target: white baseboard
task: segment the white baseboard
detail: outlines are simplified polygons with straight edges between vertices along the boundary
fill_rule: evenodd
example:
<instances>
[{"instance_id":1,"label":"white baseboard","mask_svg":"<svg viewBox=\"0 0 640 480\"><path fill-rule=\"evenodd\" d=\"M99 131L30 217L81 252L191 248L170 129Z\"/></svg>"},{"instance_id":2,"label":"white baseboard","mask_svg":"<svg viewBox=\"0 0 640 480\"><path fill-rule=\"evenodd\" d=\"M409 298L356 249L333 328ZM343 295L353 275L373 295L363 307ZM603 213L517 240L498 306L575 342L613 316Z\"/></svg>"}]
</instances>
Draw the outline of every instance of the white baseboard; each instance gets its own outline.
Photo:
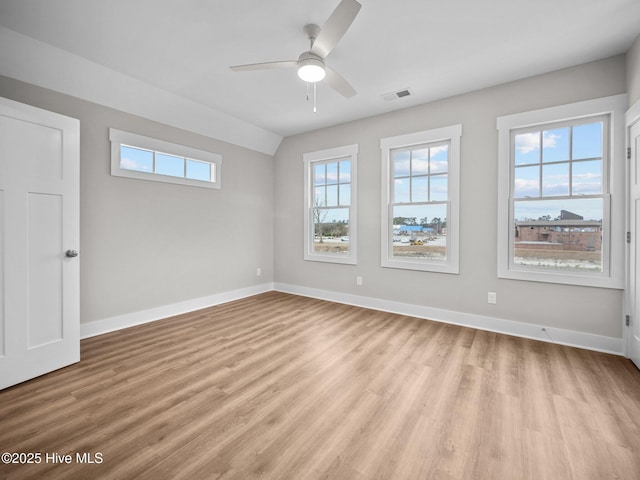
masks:
<instances>
[{"instance_id":1,"label":"white baseboard","mask_svg":"<svg viewBox=\"0 0 640 480\"><path fill-rule=\"evenodd\" d=\"M81 324L80 329L80 338L86 338L150 322L185 313L221 304L273 290L273 282L230 291L154 308Z\"/></svg>"},{"instance_id":2,"label":"white baseboard","mask_svg":"<svg viewBox=\"0 0 640 480\"><path fill-rule=\"evenodd\" d=\"M380 299L275 282L220 293L186 301L81 324L81 338L86 338L154 321L267 292L273 290L367 308L421 318L537 340L618 355L623 355L623 343L622 339L497 318Z\"/></svg>"},{"instance_id":3,"label":"white baseboard","mask_svg":"<svg viewBox=\"0 0 640 480\"><path fill-rule=\"evenodd\" d=\"M428 307L380 299L275 282L274 290L283 292L378 310L421 318L452 324L548 342L618 355L623 355L623 339L610 337L503 319L485 316Z\"/></svg>"}]
</instances>

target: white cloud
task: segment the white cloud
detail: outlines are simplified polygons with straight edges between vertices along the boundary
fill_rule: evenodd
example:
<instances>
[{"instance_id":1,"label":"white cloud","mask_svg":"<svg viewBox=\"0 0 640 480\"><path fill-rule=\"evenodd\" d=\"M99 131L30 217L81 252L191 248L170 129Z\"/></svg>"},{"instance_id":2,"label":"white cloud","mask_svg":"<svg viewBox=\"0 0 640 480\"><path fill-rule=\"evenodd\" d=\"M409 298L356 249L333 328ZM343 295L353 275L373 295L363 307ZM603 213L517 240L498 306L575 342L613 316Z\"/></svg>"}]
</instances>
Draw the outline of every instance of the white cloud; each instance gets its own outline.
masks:
<instances>
[{"instance_id":1,"label":"white cloud","mask_svg":"<svg viewBox=\"0 0 640 480\"><path fill-rule=\"evenodd\" d=\"M515 140L515 147L517 152L523 154L527 154L535 150L539 149L539 131L534 133L529 133L516 135Z\"/></svg>"},{"instance_id":2,"label":"white cloud","mask_svg":"<svg viewBox=\"0 0 640 480\"><path fill-rule=\"evenodd\" d=\"M447 172L448 168L448 162L446 161L432 161L431 164L431 173L438 173Z\"/></svg>"},{"instance_id":3,"label":"white cloud","mask_svg":"<svg viewBox=\"0 0 640 480\"><path fill-rule=\"evenodd\" d=\"M547 132L544 132L543 137L543 147L546 148L553 148L557 146L557 141L560 137L560 135Z\"/></svg>"},{"instance_id":4,"label":"white cloud","mask_svg":"<svg viewBox=\"0 0 640 480\"><path fill-rule=\"evenodd\" d=\"M124 157L121 158L120 166L122 169L140 171L152 171L148 166L141 165L137 162L135 160Z\"/></svg>"},{"instance_id":5,"label":"white cloud","mask_svg":"<svg viewBox=\"0 0 640 480\"><path fill-rule=\"evenodd\" d=\"M532 133L528 133L516 135L515 140L515 147L517 152L521 154L527 154L540 148L540 132L533 132ZM544 132L543 137L543 148L553 148L557 146L557 142L560 137L560 135L547 132Z\"/></svg>"},{"instance_id":6,"label":"white cloud","mask_svg":"<svg viewBox=\"0 0 640 480\"><path fill-rule=\"evenodd\" d=\"M448 150L448 145L441 145L443 146L433 147L431 149L431 157L432 157L440 153L445 152Z\"/></svg>"},{"instance_id":7,"label":"white cloud","mask_svg":"<svg viewBox=\"0 0 640 480\"><path fill-rule=\"evenodd\" d=\"M515 194L519 197L528 196L539 196L539 182L536 180L520 179L516 179L514 183L514 190Z\"/></svg>"},{"instance_id":8,"label":"white cloud","mask_svg":"<svg viewBox=\"0 0 640 480\"><path fill-rule=\"evenodd\" d=\"M599 181L601 178L601 174L599 173L584 173L580 174L575 174L573 175L574 181L577 179L583 180L587 180L596 179Z\"/></svg>"},{"instance_id":9,"label":"white cloud","mask_svg":"<svg viewBox=\"0 0 640 480\"><path fill-rule=\"evenodd\" d=\"M395 175L398 176L408 176L409 174L409 160L404 160L404 159L400 161L396 160L394 163L394 167Z\"/></svg>"}]
</instances>

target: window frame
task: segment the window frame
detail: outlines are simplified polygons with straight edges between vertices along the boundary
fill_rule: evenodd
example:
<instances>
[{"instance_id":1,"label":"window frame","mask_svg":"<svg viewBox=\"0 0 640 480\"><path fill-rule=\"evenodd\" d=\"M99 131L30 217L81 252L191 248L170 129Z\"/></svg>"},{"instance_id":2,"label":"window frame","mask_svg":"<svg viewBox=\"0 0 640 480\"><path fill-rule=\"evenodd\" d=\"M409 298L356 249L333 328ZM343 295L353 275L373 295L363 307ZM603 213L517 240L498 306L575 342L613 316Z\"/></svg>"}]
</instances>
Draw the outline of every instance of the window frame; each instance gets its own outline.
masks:
<instances>
[{"instance_id":1,"label":"window frame","mask_svg":"<svg viewBox=\"0 0 640 480\"><path fill-rule=\"evenodd\" d=\"M358 144L352 144L303 154L304 172L304 260L311 261L355 265L357 264L357 168ZM349 210L349 254L343 254L313 251L314 233L313 212L315 195L313 181L313 165L347 158L350 162L350 182L351 188Z\"/></svg>"},{"instance_id":2,"label":"window frame","mask_svg":"<svg viewBox=\"0 0 640 480\"><path fill-rule=\"evenodd\" d=\"M497 117L498 143L498 208L497 273L499 278L583 286L620 289L624 287L624 244L615 249L614 245L624 241L624 168L624 112L627 100L626 93L602 98ZM515 230L513 188L515 171L514 144L515 135L532 131L541 131L564 126L575 126L603 119L607 119L603 124L602 179L602 193L594 195L566 195L567 200L598 197L603 198L602 241L602 272L546 270L530 266L514 264L514 238L512 234ZM537 198L544 200L542 194Z\"/></svg>"},{"instance_id":3,"label":"window frame","mask_svg":"<svg viewBox=\"0 0 640 480\"><path fill-rule=\"evenodd\" d=\"M221 189L221 175L222 155L154 138L110 128L109 133L109 139L111 143L111 175L121 177L191 186L203 188ZM152 172L146 172L121 168L121 150L122 146L142 150L152 151L154 155L161 154L183 158L185 162L185 173L187 160L209 164L212 172L213 181L193 179Z\"/></svg>"},{"instance_id":4,"label":"window frame","mask_svg":"<svg viewBox=\"0 0 640 480\"><path fill-rule=\"evenodd\" d=\"M454 125L385 138L380 140L382 179L381 230L381 267L423 271L440 273L459 274L459 217L460 195L460 146L462 131L462 124ZM434 202L447 204L447 261L437 261L426 259L393 257L393 214L391 210L394 204L393 199L393 187L391 183L394 179L392 151L405 148L409 148L423 145L428 146L446 142L449 146L448 171L448 198L446 202ZM428 204L432 202L416 202Z\"/></svg>"}]
</instances>

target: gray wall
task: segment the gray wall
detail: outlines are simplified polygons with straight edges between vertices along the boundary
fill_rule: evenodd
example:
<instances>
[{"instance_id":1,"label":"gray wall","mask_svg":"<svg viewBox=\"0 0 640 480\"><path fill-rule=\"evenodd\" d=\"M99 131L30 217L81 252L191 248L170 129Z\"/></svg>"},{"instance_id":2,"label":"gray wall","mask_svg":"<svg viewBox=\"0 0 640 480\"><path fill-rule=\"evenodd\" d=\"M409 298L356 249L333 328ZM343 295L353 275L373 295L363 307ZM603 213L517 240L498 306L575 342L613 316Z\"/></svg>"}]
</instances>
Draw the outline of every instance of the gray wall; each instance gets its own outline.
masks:
<instances>
[{"instance_id":1,"label":"gray wall","mask_svg":"<svg viewBox=\"0 0 640 480\"><path fill-rule=\"evenodd\" d=\"M622 337L622 291L498 279L496 246L497 214L497 116L553 106L626 92L625 59L623 55L387 114L286 138L275 155L275 278L278 282L525 322L615 337ZM461 219L460 275L453 275L380 268L380 211L381 197L380 138L450 125L463 124L461 151ZM359 144L358 213L359 228L358 265L353 266L303 261L303 153L354 143ZM497 305L487 305L487 291L497 292ZM355 286L356 275L363 275L363 286Z\"/></svg>"},{"instance_id":2,"label":"gray wall","mask_svg":"<svg viewBox=\"0 0 640 480\"><path fill-rule=\"evenodd\" d=\"M622 295L621 291L496 279L497 116L621 93L633 89L640 95L640 74L638 67L638 40L629 55L615 57L395 112L284 139L274 159L265 155L1 76L0 95L77 118L81 120L81 321L88 322L273 281L532 323L616 337L621 337ZM460 276L380 268L380 138L449 125L463 123L461 186L461 257ZM303 153L354 143L359 144L359 258L357 266L303 262ZM109 173L109 126L223 154L223 188L219 191L113 177ZM486 304L486 291L498 292L498 305ZM364 286L355 287L355 275L364 276ZM625 59L635 73L626 79ZM258 265L263 271L263 277L255 277Z\"/></svg>"},{"instance_id":3,"label":"gray wall","mask_svg":"<svg viewBox=\"0 0 640 480\"><path fill-rule=\"evenodd\" d=\"M640 100L640 34L635 40L627 55L627 85L629 97L629 106Z\"/></svg>"},{"instance_id":4,"label":"gray wall","mask_svg":"<svg viewBox=\"0 0 640 480\"><path fill-rule=\"evenodd\" d=\"M273 281L273 157L158 123L4 77L0 77L0 96L80 119L81 130L81 322L88 322ZM222 190L216 190L115 177L110 176L110 145L108 138L108 127L140 134L222 154ZM262 267L263 277L256 277L256 267Z\"/></svg>"}]
</instances>

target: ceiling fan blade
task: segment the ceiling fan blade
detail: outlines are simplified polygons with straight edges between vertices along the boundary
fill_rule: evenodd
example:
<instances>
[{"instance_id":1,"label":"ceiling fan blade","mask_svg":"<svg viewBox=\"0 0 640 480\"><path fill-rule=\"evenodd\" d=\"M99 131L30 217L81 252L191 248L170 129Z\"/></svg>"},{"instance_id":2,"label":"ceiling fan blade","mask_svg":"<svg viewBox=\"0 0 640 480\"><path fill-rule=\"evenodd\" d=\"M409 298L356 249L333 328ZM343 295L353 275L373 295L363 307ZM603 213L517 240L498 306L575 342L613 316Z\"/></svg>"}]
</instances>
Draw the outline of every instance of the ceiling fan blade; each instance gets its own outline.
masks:
<instances>
[{"instance_id":1,"label":"ceiling fan blade","mask_svg":"<svg viewBox=\"0 0 640 480\"><path fill-rule=\"evenodd\" d=\"M290 68L295 67L299 64L295 59L290 61L286 61L268 62L251 64L231 66L230 69L237 71L242 71L263 70L285 68Z\"/></svg>"},{"instance_id":2,"label":"ceiling fan blade","mask_svg":"<svg viewBox=\"0 0 640 480\"><path fill-rule=\"evenodd\" d=\"M351 98L357 93L355 90L344 78L328 67L325 67L326 75L324 81L332 88L342 95L347 98Z\"/></svg>"},{"instance_id":3,"label":"ceiling fan blade","mask_svg":"<svg viewBox=\"0 0 640 480\"><path fill-rule=\"evenodd\" d=\"M330 16L321 30L314 42L310 52L324 58L332 51L351 25L359 11L362 5L355 0L342 0Z\"/></svg>"}]
</instances>

